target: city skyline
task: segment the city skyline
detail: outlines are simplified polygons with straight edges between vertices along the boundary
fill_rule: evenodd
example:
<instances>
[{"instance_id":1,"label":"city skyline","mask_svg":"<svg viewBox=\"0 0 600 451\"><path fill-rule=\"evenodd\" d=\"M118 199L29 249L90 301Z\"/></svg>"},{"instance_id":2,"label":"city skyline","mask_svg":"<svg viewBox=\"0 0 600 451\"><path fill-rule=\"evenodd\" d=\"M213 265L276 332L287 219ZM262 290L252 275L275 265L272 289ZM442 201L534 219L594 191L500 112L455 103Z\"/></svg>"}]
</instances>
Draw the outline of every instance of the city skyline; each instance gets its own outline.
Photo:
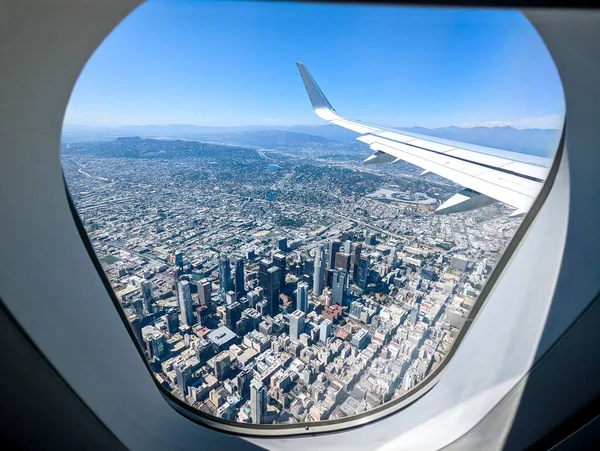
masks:
<instances>
[{"instance_id":1,"label":"city skyline","mask_svg":"<svg viewBox=\"0 0 600 451\"><path fill-rule=\"evenodd\" d=\"M65 118L66 125L119 126L153 124L191 124L207 126L270 125L323 125L312 113L295 70L294 61L301 61L309 66L338 110L349 116L389 126L512 126L518 128L560 128L564 110L561 85L552 60L533 28L519 12L509 11L402 8L237 2L188 2L168 3L151 1L139 7L104 42L86 66L75 87Z\"/></svg>"}]
</instances>

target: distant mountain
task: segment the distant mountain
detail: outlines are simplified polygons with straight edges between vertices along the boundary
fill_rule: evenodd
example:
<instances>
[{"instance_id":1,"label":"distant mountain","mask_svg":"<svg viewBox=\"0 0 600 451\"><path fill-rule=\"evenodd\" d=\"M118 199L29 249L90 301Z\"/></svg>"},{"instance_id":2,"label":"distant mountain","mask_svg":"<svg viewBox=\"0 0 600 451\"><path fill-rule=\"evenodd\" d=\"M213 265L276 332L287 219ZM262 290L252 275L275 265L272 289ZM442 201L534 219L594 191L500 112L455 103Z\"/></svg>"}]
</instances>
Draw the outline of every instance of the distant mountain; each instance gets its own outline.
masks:
<instances>
[{"instance_id":1,"label":"distant mountain","mask_svg":"<svg viewBox=\"0 0 600 451\"><path fill-rule=\"evenodd\" d=\"M122 137L110 142L80 142L63 144L63 152L67 154L95 155L104 157L123 158L174 158L196 157L256 159L260 158L254 149L193 141L148 139L139 137Z\"/></svg>"},{"instance_id":2,"label":"distant mountain","mask_svg":"<svg viewBox=\"0 0 600 451\"><path fill-rule=\"evenodd\" d=\"M207 127L192 125L156 125L117 127L94 127L65 125L63 132L63 142L110 140L124 136L139 136L143 138L157 138L217 142L277 149L287 149L295 147L318 148L331 150L345 148L349 150L363 148L363 144L354 140L359 134L331 124L310 126L280 126ZM419 127L397 129L414 133L477 145L524 153L539 156L552 156L556 150L560 137L560 130L548 129L528 129L522 130L511 127L484 127L462 128L454 126L434 129Z\"/></svg>"},{"instance_id":3,"label":"distant mountain","mask_svg":"<svg viewBox=\"0 0 600 451\"><path fill-rule=\"evenodd\" d=\"M401 128L409 132L488 147L546 157L554 155L560 140L561 131L554 129L516 129L510 126L500 127L484 127L462 128L453 126L442 128L431 129L419 127Z\"/></svg>"}]
</instances>

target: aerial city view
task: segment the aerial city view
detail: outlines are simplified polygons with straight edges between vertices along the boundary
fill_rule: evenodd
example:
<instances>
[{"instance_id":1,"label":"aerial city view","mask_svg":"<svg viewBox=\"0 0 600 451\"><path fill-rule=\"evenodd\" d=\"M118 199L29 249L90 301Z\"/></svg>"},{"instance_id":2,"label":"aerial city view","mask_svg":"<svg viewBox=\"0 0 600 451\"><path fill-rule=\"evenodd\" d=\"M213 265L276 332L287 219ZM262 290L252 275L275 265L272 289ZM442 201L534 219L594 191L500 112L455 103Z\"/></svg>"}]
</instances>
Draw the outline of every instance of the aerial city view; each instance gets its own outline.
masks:
<instances>
[{"instance_id":1,"label":"aerial city view","mask_svg":"<svg viewBox=\"0 0 600 451\"><path fill-rule=\"evenodd\" d=\"M445 364L493 271L529 208L519 208L521 200L533 201L542 183L559 140L564 108L560 83L552 61L532 26L518 13L295 5L213 2L148 2L122 23L96 52L77 83L66 114L61 149L65 182L78 214L140 350L160 388L201 414L243 424L301 424L349 418L404 398ZM394 140L395 132L366 126L372 122L419 134L508 150L548 162L545 168L416 138L410 146ZM334 103L364 123L338 120L306 73L299 75L294 60L309 64ZM483 207L452 214L436 214L434 210L460 192L484 199ZM395 147L411 158L431 158L446 178L379 150ZM483 171L491 174L478 191L468 184ZM366 158L377 158L389 164L362 164Z\"/></svg>"},{"instance_id":2,"label":"aerial city view","mask_svg":"<svg viewBox=\"0 0 600 451\"><path fill-rule=\"evenodd\" d=\"M136 138L121 138L105 144L66 144L63 153L65 176L80 217L137 338L161 386L200 411L223 419L257 423L308 422L343 418L372 409L413 389L445 359L490 273L522 219L509 217L510 209L500 204L463 214L434 216L433 209L456 191L454 186L435 176L419 177L419 169L406 165L362 166L359 160L343 159L337 149L334 157L317 157L327 153L327 143L298 149L294 158L289 150L256 149L185 141L164 141Z\"/></svg>"}]
</instances>

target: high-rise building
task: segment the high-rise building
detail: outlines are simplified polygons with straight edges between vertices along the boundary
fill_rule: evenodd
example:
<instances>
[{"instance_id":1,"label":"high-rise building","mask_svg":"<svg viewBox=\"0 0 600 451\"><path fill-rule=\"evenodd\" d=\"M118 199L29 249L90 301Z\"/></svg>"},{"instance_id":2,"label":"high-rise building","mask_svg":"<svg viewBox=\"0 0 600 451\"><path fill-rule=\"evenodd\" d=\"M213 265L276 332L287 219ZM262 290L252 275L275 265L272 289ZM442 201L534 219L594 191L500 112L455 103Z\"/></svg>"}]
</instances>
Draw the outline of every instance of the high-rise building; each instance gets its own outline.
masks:
<instances>
[{"instance_id":1,"label":"high-rise building","mask_svg":"<svg viewBox=\"0 0 600 451\"><path fill-rule=\"evenodd\" d=\"M339 252L336 254L335 263L335 268L338 269L342 269L349 272L350 268L351 254L344 252Z\"/></svg>"},{"instance_id":2,"label":"high-rise building","mask_svg":"<svg viewBox=\"0 0 600 451\"><path fill-rule=\"evenodd\" d=\"M234 287L235 291L238 295L238 297L242 296L245 292L245 286L244 263L244 259L237 257L235 263L235 282Z\"/></svg>"},{"instance_id":3,"label":"high-rise building","mask_svg":"<svg viewBox=\"0 0 600 451\"><path fill-rule=\"evenodd\" d=\"M262 259L259 263L259 285L264 288L266 289L268 282L268 269L272 267L273 263L270 261L266 259Z\"/></svg>"},{"instance_id":4,"label":"high-rise building","mask_svg":"<svg viewBox=\"0 0 600 451\"><path fill-rule=\"evenodd\" d=\"M320 331L320 333L319 337L320 341L324 343L327 342L327 338L331 336L332 332L332 321L328 319L324 319L321 323L319 327Z\"/></svg>"},{"instance_id":5,"label":"high-rise building","mask_svg":"<svg viewBox=\"0 0 600 451\"><path fill-rule=\"evenodd\" d=\"M358 267L361 255L362 247L362 243L355 243L353 246L352 253L351 266L352 274L352 278L356 280L357 279L357 275Z\"/></svg>"},{"instance_id":6,"label":"high-rise building","mask_svg":"<svg viewBox=\"0 0 600 451\"><path fill-rule=\"evenodd\" d=\"M231 304L238 301L238 294L234 291L230 291L226 293L226 304Z\"/></svg>"},{"instance_id":7,"label":"high-rise building","mask_svg":"<svg viewBox=\"0 0 600 451\"><path fill-rule=\"evenodd\" d=\"M306 314L308 310L308 283L304 282L300 282L297 284L296 297L296 308Z\"/></svg>"},{"instance_id":8,"label":"high-rise building","mask_svg":"<svg viewBox=\"0 0 600 451\"><path fill-rule=\"evenodd\" d=\"M291 338L296 340L299 339L300 334L304 333L305 321L305 315L301 310L297 310L289 315L290 326L289 324L290 336Z\"/></svg>"},{"instance_id":9,"label":"high-rise building","mask_svg":"<svg viewBox=\"0 0 600 451\"><path fill-rule=\"evenodd\" d=\"M367 284L369 268L368 267L368 261L365 257L360 257L356 266L356 274L354 278L356 285L363 290L366 288Z\"/></svg>"},{"instance_id":10,"label":"high-rise building","mask_svg":"<svg viewBox=\"0 0 600 451\"><path fill-rule=\"evenodd\" d=\"M344 253L349 254L351 253L352 245L352 241L348 239L344 241L343 250Z\"/></svg>"},{"instance_id":11,"label":"high-rise building","mask_svg":"<svg viewBox=\"0 0 600 451\"><path fill-rule=\"evenodd\" d=\"M146 351L148 356L150 360L158 360L166 355L166 341L164 335L157 330L154 326L149 325L142 328L141 330L143 339L146 346Z\"/></svg>"},{"instance_id":12,"label":"high-rise building","mask_svg":"<svg viewBox=\"0 0 600 451\"><path fill-rule=\"evenodd\" d=\"M178 298L180 310L182 321L186 326L191 326L195 323L195 319L193 311L191 294L190 289L189 282L186 280L182 280L178 282Z\"/></svg>"},{"instance_id":13,"label":"high-rise building","mask_svg":"<svg viewBox=\"0 0 600 451\"><path fill-rule=\"evenodd\" d=\"M175 255L175 265L181 268L183 267L183 253L181 252L177 252Z\"/></svg>"},{"instance_id":14,"label":"high-rise building","mask_svg":"<svg viewBox=\"0 0 600 451\"><path fill-rule=\"evenodd\" d=\"M287 238L285 237L279 237L277 241L278 247L279 250L285 252L286 252L288 247Z\"/></svg>"},{"instance_id":15,"label":"high-rise building","mask_svg":"<svg viewBox=\"0 0 600 451\"><path fill-rule=\"evenodd\" d=\"M254 378L250 383L250 402L251 418L253 423L258 424L264 423L267 411L267 389L261 382Z\"/></svg>"},{"instance_id":16,"label":"high-rise building","mask_svg":"<svg viewBox=\"0 0 600 451\"><path fill-rule=\"evenodd\" d=\"M227 255L219 255L219 281L220 285L219 290L219 296L222 302L226 302L226 292L233 290L233 284L231 276L231 271L229 259Z\"/></svg>"},{"instance_id":17,"label":"high-rise building","mask_svg":"<svg viewBox=\"0 0 600 451\"><path fill-rule=\"evenodd\" d=\"M215 357L214 364L215 377L216 377L218 381L224 381L229 374L230 366L230 356L229 351L223 351Z\"/></svg>"},{"instance_id":18,"label":"high-rise building","mask_svg":"<svg viewBox=\"0 0 600 451\"><path fill-rule=\"evenodd\" d=\"M270 316L275 317L279 312L280 284L280 268L273 266L267 270L268 278L268 282L265 288L265 296L267 303L267 311Z\"/></svg>"},{"instance_id":19,"label":"high-rise building","mask_svg":"<svg viewBox=\"0 0 600 451\"><path fill-rule=\"evenodd\" d=\"M335 258L337 253L339 252L341 244L339 240L333 240L329 242L329 247L328 258L327 269L334 269L335 265Z\"/></svg>"},{"instance_id":20,"label":"high-rise building","mask_svg":"<svg viewBox=\"0 0 600 451\"><path fill-rule=\"evenodd\" d=\"M133 331L137 341L138 341L139 346L143 347L143 340L142 333L141 322L140 318L136 315L132 314L127 316L128 321Z\"/></svg>"},{"instance_id":21,"label":"high-rise building","mask_svg":"<svg viewBox=\"0 0 600 451\"><path fill-rule=\"evenodd\" d=\"M347 271L343 270L337 269L333 270L332 291L332 304L343 305L344 298L346 293Z\"/></svg>"},{"instance_id":22,"label":"high-rise building","mask_svg":"<svg viewBox=\"0 0 600 451\"><path fill-rule=\"evenodd\" d=\"M152 282L148 280L141 281L141 288L143 304L144 313L147 315L151 313L152 309L151 308L151 304L153 300L153 289Z\"/></svg>"},{"instance_id":23,"label":"high-rise building","mask_svg":"<svg viewBox=\"0 0 600 451\"><path fill-rule=\"evenodd\" d=\"M248 306L252 308L255 307L256 303L258 303L260 299L260 297L256 291L251 291L247 293Z\"/></svg>"},{"instance_id":24,"label":"high-rise building","mask_svg":"<svg viewBox=\"0 0 600 451\"><path fill-rule=\"evenodd\" d=\"M324 245L320 244L316 254L314 263L313 284L313 295L317 297L321 295L323 290L323 286L325 277L325 258Z\"/></svg>"},{"instance_id":25,"label":"high-rise building","mask_svg":"<svg viewBox=\"0 0 600 451\"><path fill-rule=\"evenodd\" d=\"M175 365L177 384L178 387L185 396L186 391L188 384L189 386L189 381L191 377L191 367L184 362L181 362Z\"/></svg>"},{"instance_id":26,"label":"high-rise building","mask_svg":"<svg viewBox=\"0 0 600 451\"><path fill-rule=\"evenodd\" d=\"M284 292L283 291L285 287L286 269L286 256L282 253L276 253L273 257L273 265L280 270L279 274L280 278L280 292Z\"/></svg>"},{"instance_id":27,"label":"high-rise building","mask_svg":"<svg viewBox=\"0 0 600 451\"><path fill-rule=\"evenodd\" d=\"M212 288L212 284L210 280L206 279L203 279L197 283L199 301L201 305L209 305L211 302Z\"/></svg>"},{"instance_id":28,"label":"high-rise building","mask_svg":"<svg viewBox=\"0 0 600 451\"><path fill-rule=\"evenodd\" d=\"M178 312L176 308L171 308L167 310L166 315L168 329L170 334L173 334L177 332L179 327L179 316Z\"/></svg>"},{"instance_id":29,"label":"high-rise building","mask_svg":"<svg viewBox=\"0 0 600 451\"><path fill-rule=\"evenodd\" d=\"M242 309L240 303L237 301L227 305L225 311L225 324L228 329L234 330L235 328L236 322L240 320L241 316Z\"/></svg>"}]
</instances>

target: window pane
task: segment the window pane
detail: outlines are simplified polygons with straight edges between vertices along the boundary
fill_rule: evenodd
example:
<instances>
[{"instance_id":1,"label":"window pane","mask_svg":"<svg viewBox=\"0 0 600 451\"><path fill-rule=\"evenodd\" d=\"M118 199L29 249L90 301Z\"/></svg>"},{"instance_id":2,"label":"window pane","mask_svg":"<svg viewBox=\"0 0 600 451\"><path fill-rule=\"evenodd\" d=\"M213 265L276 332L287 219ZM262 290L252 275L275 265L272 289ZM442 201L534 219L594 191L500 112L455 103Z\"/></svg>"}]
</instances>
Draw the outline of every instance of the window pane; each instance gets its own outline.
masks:
<instances>
[{"instance_id":1,"label":"window pane","mask_svg":"<svg viewBox=\"0 0 600 451\"><path fill-rule=\"evenodd\" d=\"M443 365L492 271L542 185L559 142L564 114L562 90L556 69L542 41L524 17L515 11L225 2L147 2L122 23L96 52L78 81L65 118L62 159L66 182L81 220L153 374L166 391L203 414L245 424L286 424L341 420L397 403ZM314 113L295 64L303 60L344 119L333 119L324 102Z\"/></svg>"}]
</instances>

